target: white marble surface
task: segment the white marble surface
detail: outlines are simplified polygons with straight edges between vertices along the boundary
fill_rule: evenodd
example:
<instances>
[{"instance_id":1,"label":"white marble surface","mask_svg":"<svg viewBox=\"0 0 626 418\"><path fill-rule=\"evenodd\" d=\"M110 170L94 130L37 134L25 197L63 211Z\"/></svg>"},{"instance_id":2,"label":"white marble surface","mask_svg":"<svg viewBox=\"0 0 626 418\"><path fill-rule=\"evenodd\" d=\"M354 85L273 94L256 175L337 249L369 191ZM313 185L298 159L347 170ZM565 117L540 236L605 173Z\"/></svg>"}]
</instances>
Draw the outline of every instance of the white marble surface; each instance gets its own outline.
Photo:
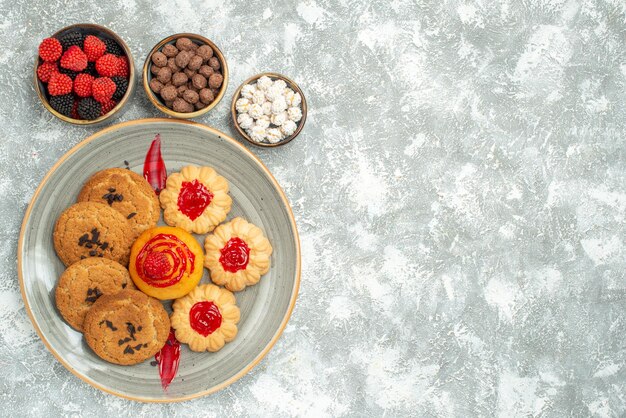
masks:
<instances>
[{"instance_id":1,"label":"white marble surface","mask_svg":"<svg viewBox=\"0 0 626 418\"><path fill-rule=\"evenodd\" d=\"M321 0L226 2L116 0L105 2L28 1L0 0L0 194L0 260L0 415L13 416L447 416L587 416L614 417L626 415L626 230L626 93L626 10L623 0L570 0L418 1L369 2ZM127 41L139 66L154 43L175 32L192 31L213 39L227 55L232 75L228 97L243 79L262 71L282 72L302 85L311 108L304 133L287 147L271 150L253 149L277 177L292 203L303 243L303 269L301 293L290 324L274 349L251 373L221 393L189 402L169 405L138 404L101 393L71 375L47 351L33 330L20 297L16 268L16 245L23 213L38 183L60 155L96 129L67 126L47 113L38 102L32 84L32 62L39 41L62 26L79 22L95 22L112 28ZM159 116L140 90L120 120ZM226 100L198 121L233 133Z\"/></svg>"}]
</instances>

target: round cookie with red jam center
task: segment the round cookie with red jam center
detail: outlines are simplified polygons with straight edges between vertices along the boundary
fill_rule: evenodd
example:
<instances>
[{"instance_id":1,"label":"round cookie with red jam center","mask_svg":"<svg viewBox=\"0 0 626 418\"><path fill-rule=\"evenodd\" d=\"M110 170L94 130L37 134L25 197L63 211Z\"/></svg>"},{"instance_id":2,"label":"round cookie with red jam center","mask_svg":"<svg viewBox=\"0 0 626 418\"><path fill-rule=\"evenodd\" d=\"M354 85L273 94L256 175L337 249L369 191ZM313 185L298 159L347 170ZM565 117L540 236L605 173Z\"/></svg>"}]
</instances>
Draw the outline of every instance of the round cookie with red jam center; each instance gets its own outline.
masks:
<instances>
[{"instance_id":1,"label":"round cookie with red jam center","mask_svg":"<svg viewBox=\"0 0 626 418\"><path fill-rule=\"evenodd\" d=\"M164 300L180 298L190 292L199 282L203 273L204 254L201 246L192 235L180 228L172 227L157 227L145 231L137 238L132 247L130 257L129 272L134 283L143 292L160 300Z\"/></svg>"},{"instance_id":2,"label":"round cookie with red jam center","mask_svg":"<svg viewBox=\"0 0 626 418\"><path fill-rule=\"evenodd\" d=\"M133 239L147 229L156 226L160 216L160 208L158 199L149 183L140 175L127 169L115 168L109 168L98 172L92 175L82 188L77 199L78 202L89 201L104 203L116 210L128 219L133 232Z\"/></svg>"},{"instance_id":3,"label":"round cookie with red jam center","mask_svg":"<svg viewBox=\"0 0 626 418\"><path fill-rule=\"evenodd\" d=\"M82 331L85 315L96 301L103 295L114 294L125 289L136 289L126 268L117 262L103 258L92 257L76 262L66 269L59 279L55 293L55 299L57 308L65 320L78 331Z\"/></svg>"},{"instance_id":4,"label":"round cookie with red jam center","mask_svg":"<svg viewBox=\"0 0 626 418\"><path fill-rule=\"evenodd\" d=\"M174 173L167 177L166 187L160 194L160 201L164 211L164 220L168 225L180 227L187 231L202 234L212 231L218 224L225 220L227 215L231 208L232 200L228 194L229 188L227 180L210 167L185 166L179 173Z\"/></svg>"},{"instance_id":5,"label":"round cookie with red jam center","mask_svg":"<svg viewBox=\"0 0 626 418\"><path fill-rule=\"evenodd\" d=\"M237 324L240 319L240 311L236 304L235 296L230 291L211 284L206 284L197 287L185 297L176 300L173 304L173 312L170 319L178 341L188 344L191 350L199 352L206 351L215 352L219 350L228 342L234 339L238 331Z\"/></svg>"},{"instance_id":6,"label":"round cookie with red jam center","mask_svg":"<svg viewBox=\"0 0 626 418\"><path fill-rule=\"evenodd\" d=\"M90 348L102 359L112 363L123 365L131 365L139 363L153 357L163 346L168 338L170 327L170 321L167 313L159 301L146 295L140 291L127 289L112 295L107 295L100 297L86 314L83 326L85 339Z\"/></svg>"},{"instance_id":7,"label":"round cookie with red jam center","mask_svg":"<svg viewBox=\"0 0 626 418\"><path fill-rule=\"evenodd\" d=\"M116 261L124 266L128 265L130 249L132 242L132 232L129 221L120 213L106 204L94 202L80 202L71 206L62 213L57 220L53 234L54 247L58 256L64 264L68 266L82 259L90 257L102 257Z\"/></svg>"},{"instance_id":8,"label":"round cookie with red jam center","mask_svg":"<svg viewBox=\"0 0 626 418\"><path fill-rule=\"evenodd\" d=\"M217 227L212 234L207 236L204 244L206 253L204 265L209 269L213 283L224 286L231 291L241 291L247 286L256 284L262 275L268 273L270 266L270 257L273 251L272 247L260 228L248 222L239 217Z\"/></svg>"}]
</instances>

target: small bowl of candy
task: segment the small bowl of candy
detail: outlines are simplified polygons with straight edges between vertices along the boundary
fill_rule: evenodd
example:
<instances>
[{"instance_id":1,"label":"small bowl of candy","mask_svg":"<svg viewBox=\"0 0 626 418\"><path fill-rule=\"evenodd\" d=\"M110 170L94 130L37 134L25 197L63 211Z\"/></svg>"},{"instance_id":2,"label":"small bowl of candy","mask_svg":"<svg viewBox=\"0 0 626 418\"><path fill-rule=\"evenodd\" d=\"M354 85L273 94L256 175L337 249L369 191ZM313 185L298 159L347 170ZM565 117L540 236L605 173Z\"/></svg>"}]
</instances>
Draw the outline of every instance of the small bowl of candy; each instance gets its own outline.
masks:
<instances>
[{"instance_id":1,"label":"small bowl of candy","mask_svg":"<svg viewBox=\"0 0 626 418\"><path fill-rule=\"evenodd\" d=\"M307 115L307 104L303 93L299 86L292 80L280 74L274 73L262 73L249 78L238 88L233 97L231 107L231 111L234 127L242 137L252 144L263 147L274 147L286 144L298 136L304 127Z\"/></svg>"},{"instance_id":2,"label":"small bowl of candy","mask_svg":"<svg viewBox=\"0 0 626 418\"><path fill-rule=\"evenodd\" d=\"M118 115L134 91L135 69L133 59L129 48L119 36L107 28L93 24L77 24L63 28L40 43L35 68L35 88L40 99L45 108L61 120L78 125L86 125L97 124Z\"/></svg>"},{"instance_id":3,"label":"small bowl of candy","mask_svg":"<svg viewBox=\"0 0 626 418\"><path fill-rule=\"evenodd\" d=\"M212 41L200 35L188 33L182 33L170 36L162 40L150 51L143 68L143 85L149 99L157 109L170 116L177 118L193 118L205 114L217 105L225 94L229 76L228 68L224 55Z\"/></svg>"}]
</instances>

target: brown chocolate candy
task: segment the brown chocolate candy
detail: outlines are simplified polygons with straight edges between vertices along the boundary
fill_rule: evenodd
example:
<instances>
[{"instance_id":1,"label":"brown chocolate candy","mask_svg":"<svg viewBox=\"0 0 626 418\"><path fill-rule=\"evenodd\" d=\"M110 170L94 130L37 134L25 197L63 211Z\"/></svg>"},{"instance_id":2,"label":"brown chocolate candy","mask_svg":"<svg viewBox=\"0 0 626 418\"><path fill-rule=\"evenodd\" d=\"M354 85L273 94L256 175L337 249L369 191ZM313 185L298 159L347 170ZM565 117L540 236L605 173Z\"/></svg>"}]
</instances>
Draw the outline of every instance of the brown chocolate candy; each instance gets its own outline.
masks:
<instances>
[{"instance_id":1,"label":"brown chocolate candy","mask_svg":"<svg viewBox=\"0 0 626 418\"><path fill-rule=\"evenodd\" d=\"M176 98L173 103L172 107L174 111L182 113L186 113L193 112L194 110L194 106L183 99L181 98Z\"/></svg>"},{"instance_id":2,"label":"brown chocolate candy","mask_svg":"<svg viewBox=\"0 0 626 418\"><path fill-rule=\"evenodd\" d=\"M195 109L198 110L205 108L208 105L201 101L197 101L194 105Z\"/></svg>"},{"instance_id":3,"label":"brown chocolate candy","mask_svg":"<svg viewBox=\"0 0 626 418\"><path fill-rule=\"evenodd\" d=\"M195 88L200 89L205 88L207 85L207 79L201 75L197 74L192 77L192 83Z\"/></svg>"},{"instance_id":4,"label":"brown chocolate candy","mask_svg":"<svg viewBox=\"0 0 626 418\"><path fill-rule=\"evenodd\" d=\"M197 72L188 68L187 68L182 71L187 75L187 77L191 79Z\"/></svg>"},{"instance_id":5,"label":"brown chocolate candy","mask_svg":"<svg viewBox=\"0 0 626 418\"><path fill-rule=\"evenodd\" d=\"M213 57L209 59L208 64L208 65L216 71L220 69L221 67L220 63L217 57Z\"/></svg>"},{"instance_id":6,"label":"brown chocolate candy","mask_svg":"<svg viewBox=\"0 0 626 418\"><path fill-rule=\"evenodd\" d=\"M186 84L177 87L177 93L178 97L183 97L183 94L188 88Z\"/></svg>"},{"instance_id":7,"label":"brown chocolate candy","mask_svg":"<svg viewBox=\"0 0 626 418\"><path fill-rule=\"evenodd\" d=\"M203 61L203 63L205 63L212 57L214 52L213 52L212 48L208 45L201 45L196 52L196 54L202 57Z\"/></svg>"},{"instance_id":8,"label":"brown chocolate candy","mask_svg":"<svg viewBox=\"0 0 626 418\"><path fill-rule=\"evenodd\" d=\"M199 101L199 97L198 93L192 90L187 89L182 93L182 98L189 103L194 104Z\"/></svg>"},{"instance_id":9,"label":"brown chocolate candy","mask_svg":"<svg viewBox=\"0 0 626 418\"><path fill-rule=\"evenodd\" d=\"M198 70L202 65L203 61L202 57L198 55L194 55L190 60L187 66L190 70Z\"/></svg>"},{"instance_id":10,"label":"brown chocolate candy","mask_svg":"<svg viewBox=\"0 0 626 418\"><path fill-rule=\"evenodd\" d=\"M206 88L204 88L199 91L199 97L200 101L206 104L210 104L214 99L215 97L213 93L210 89Z\"/></svg>"},{"instance_id":11,"label":"brown chocolate candy","mask_svg":"<svg viewBox=\"0 0 626 418\"><path fill-rule=\"evenodd\" d=\"M172 85L170 85L162 88L160 94L164 101L171 101L175 99L178 96L176 87Z\"/></svg>"},{"instance_id":12,"label":"brown chocolate candy","mask_svg":"<svg viewBox=\"0 0 626 418\"><path fill-rule=\"evenodd\" d=\"M193 54L187 51L180 51L178 55L175 58L176 65L180 68L185 68L188 64Z\"/></svg>"},{"instance_id":13,"label":"brown chocolate candy","mask_svg":"<svg viewBox=\"0 0 626 418\"><path fill-rule=\"evenodd\" d=\"M215 89L219 88L222 85L223 81L223 77L221 74L215 73L210 76L208 82L210 88Z\"/></svg>"},{"instance_id":14,"label":"brown chocolate candy","mask_svg":"<svg viewBox=\"0 0 626 418\"><path fill-rule=\"evenodd\" d=\"M169 58L167 62L167 67L171 69L172 73L174 73L180 71L180 67L177 66L175 62L175 58Z\"/></svg>"},{"instance_id":15,"label":"brown chocolate candy","mask_svg":"<svg viewBox=\"0 0 626 418\"><path fill-rule=\"evenodd\" d=\"M182 37L176 40L176 48L181 51L189 51L192 47L193 41L192 43L191 39L184 37Z\"/></svg>"},{"instance_id":16,"label":"brown chocolate candy","mask_svg":"<svg viewBox=\"0 0 626 418\"><path fill-rule=\"evenodd\" d=\"M150 66L150 70L151 74L156 76L162 67L157 66L153 64L153 65Z\"/></svg>"},{"instance_id":17,"label":"brown chocolate candy","mask_svg":"<svg viewBox=\"0 0 626 418\"><path fill-rule=\"evenodd\" d=\"M188 79L187 75L183 72L176 72L172 77L172 81L173 85L178 86L180 86L187 83Z\"/></svg>"},{"instance_id":18,"label":"brown chocolate candy","mask_svg":"<svg viewBox=\"0 0 626 418\"><path fill-rule=\"evenodd\" d=\"M177 47L172 44L167 44L162 48L162 52L166 57L171 58L175 57L178 53L179 51Z\"/></svg>"},{"instance_id":19,"label":"brown chocolate candy","mask_svg":"<svg viewBox=\"0 0 626 418\"><path fill-rule=\"evenodd\" d=\"M213 68L207 65L203 65L198 69L198 73L208 79L214 72Z\"/></svg>"},{"instance_id":20,"label":"brown chocolate candy","mask_svg":"<svg viewBox=\"0 0 626 418\"><path fill-rule=\"evenodd\" d=\"M167 63L167 58L163 52L157 51L152 56L152 60L153 64L158 65L156 66L162 67L166 65Z\"/></svg>"},{"instance_id":21,"label":"brown chocolate candy","mask_svg":"<svg viewBox=\"0 0 626 418\"><path fill-rule=\"evenodd\" d=\"M169 82L172 77L172 72L170 68L168 67L162 67L159 72L157 76L158 80L162 83L166 83Z\"/></svg>"},{"instance_id":22,"label":"brown chocolate candy","mask_svg":"<svg viewBox=\"0 0 626 418\"><path fill-rule=\"evenodd\" d=\"M152 78L149 83L149 85L152 91L158 94L164 86L158 79L154 78Z\"/></svg>"}]
</instances>

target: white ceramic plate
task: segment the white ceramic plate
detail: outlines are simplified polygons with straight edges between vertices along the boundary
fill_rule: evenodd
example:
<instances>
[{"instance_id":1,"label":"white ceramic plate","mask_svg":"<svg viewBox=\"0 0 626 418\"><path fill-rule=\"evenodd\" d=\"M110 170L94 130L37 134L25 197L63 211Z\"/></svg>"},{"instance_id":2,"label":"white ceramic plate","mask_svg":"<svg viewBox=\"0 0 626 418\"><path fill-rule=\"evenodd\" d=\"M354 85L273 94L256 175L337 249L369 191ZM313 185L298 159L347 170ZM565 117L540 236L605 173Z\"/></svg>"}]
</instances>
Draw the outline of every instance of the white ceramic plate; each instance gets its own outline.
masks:
<instances>
[{"instance_id":1,"label":"white ceramic plate","mask_svg":"<svg viewBox=\"0 0 626 418\"><path fill-rule=\"evenodd\" d=\"M28 313L43 342L56 358L71 372L88 383L104 391L133 400L161 402L179 401L212 393L230 384L245 374L267 354L285 327L295 303L300 282L300 255L299 240L293 215L283 192L267 168L245 147L217 130L192 122L163 119L145 119L114 125L99 132L75 146L54 165L35 193L24 218L18 246L18 271L23 299ZM194 353L183 344L178 374L166 392L162 389L157 367L151 366L149 361L133 366L118 366L103 361L90 350L79 333L65 323L55 308L54 291L57 280L64 269L53 248L52 233L56 219L64 209L73 204L84 181L97 171L111 167L124 167L124 160L128 161L132 170L141 174L146 152L156 133L161 133L163 158L170 173L188 164L212 166L229 181L233 205L227 221L238 215L257 225L265 232L274 249L271 260L271 270L258 284L236 294L241 313L239 332L235 340L216 353ZM202 282L211 282L206 269ZM204 236L198 236L199 242L203 242Z\"/></svg>"}]
</instances>

